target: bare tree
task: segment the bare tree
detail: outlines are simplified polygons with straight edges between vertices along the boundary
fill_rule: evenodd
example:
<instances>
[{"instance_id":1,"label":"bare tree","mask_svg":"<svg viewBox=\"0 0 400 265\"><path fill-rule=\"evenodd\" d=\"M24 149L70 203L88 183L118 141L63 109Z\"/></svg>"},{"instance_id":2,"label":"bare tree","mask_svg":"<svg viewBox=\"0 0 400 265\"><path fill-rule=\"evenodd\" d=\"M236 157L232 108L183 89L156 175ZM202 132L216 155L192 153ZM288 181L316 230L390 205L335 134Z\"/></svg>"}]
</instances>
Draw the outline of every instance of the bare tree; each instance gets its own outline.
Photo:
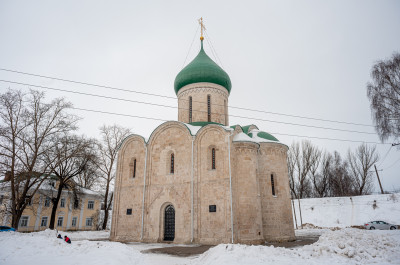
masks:
<instances>
[{"instance_id":1,"label":"bare tree","mask_svg":"<svg viewBox=\"0 0 400 265\"><path fill-rule=\"evenodd\" d=\"M391 137L397 140L400 136L400 53L394 53L391 59L384 61L378 61L373 67L371 72L372 82L367 83L367 95L370 100L371 110L374 122L375 122L375 128L381 140L384 141Z\"/></svg>"},{"instance_id":2,"label":"bare tree","mask_svg":"<svg viewBox=\"0 0 400 265\"><path fill-rule=\"evenodd\" d=\"M74 178L75 182L81 187L89 190L98 189L99 181L100 171L97 166L98 163L97 160L98 159L97 154L94 154L92 159L86 166L83 171Z\"/></svg>"},{"instance_id":3,"label":"bare tree","mask_svg":"<svg viewBox=\"0 0 400 265\"><path fill-rule=\"evenodd\" d=\"M374 164L379 160L379 156L376 150L376 146L371 147L365 144L362 144L356 149L354 153L349 150L348 153L348 158L350 173L352 177L354 188L354 192L358 195L370 194L373 188L372 173L371 169Z\"/></svg>"},{"instance_id":4,"label":"bare tree","mask_svg":"<svg viewBox=\"0 0 400 265\"><path fill-rule=\"evenodd\" d=\"M330 181L329 185L330 185L331 196L337 197L346 196L350 196L354 195L353 187L355 186L352 183L353 181L349 173L349 166L347 161L343 160L340 154L336 150L333 155L333 161Z\"/></svg>"},{"instance_id":5,"label":"bare tree","mask_svg":"<svg viewBox=\"0 0 400 265\"><path fill-rule=\"evenodd\" d=\"M112 185L115 178L115 173L114 166L116 161L117 155L118 150L120 145L127 136L131 133L130 129L125 128L117 125L107 126L103 125L100 129L101 139L98 146L99 152L98 167L102 174L100 176L104 181L105 188L104 201L104 210L105 210L103 223L102 225L102 229L106 229L108 220L109 212L111 208L113 198L113 194L110 190L110 186Z\"/></svg>"},{"instance_id":6,"label":"bare tree","mask_svg":"<svg viewBox=\"0 0 400 265\"><path fill-rule=\"evenodd\" d=\"M93 142L83 137L79 137L75 135L70 135L66 134L59 139L53 149L49 150L46 155L46 156L49 161L51 172L57 179L58 186L56 186L57 190L56 196L52 197L52 209L49 227L50 229L54 229L56 215L58 204L62 194L62 191L66 189L72 191L75 185L73 178L82 173L93 158L94 154L94 149Z\"/></svg>"},{"instance_id":7,"label":"bare tree","mask_svg":"<svg viewBox=\"0 0 400 265\"><path fill-rule=\"evenodd\" d=\"M61 99L54 99L48 104L44 103L45 97L44 93L32 90L28 94L24 94L19 91L10 90L0 95L0 163L3 174L7 172L10 180L7 184L7 189L11 189L11 206L10 212L12 216L12 220L11 224L14 228L18 227L19 221L22 214L29 202L29 198L33 196L46 178L49 168L49 162L45 158L45 154L54 146L57 135L76 129L77 117L66 113L66 110L70 108L71 104Z\"/></svg>"},{"instance_id":8,"label":"bare tree","mask_svg":"<svg viewBox=\"0 0 400 265\"><path fill-rule=\"evenodd\" d=\"M301 145L298 143L293 143L290 148L288 155L288 161L289 175L290 185L291 191L296 198L310 197L312 193L312 187L308 176L309 176L313 169L314 173L318 167L321 155L321 151L309 141L301 141Z\"/></svg>"},{"instance_id":9,"label":"bare tree","mask_svg":"<svg viewBox=\"0 0 400 265\"><path fill-rule=\"evenodd\" d=\"M324 154L322 158L320 171L316 173L313 173L317 170L312 170L312 180L314 189L314 194L318 197L327 197L329 194L329 186L331 175L331 166L333 158L331 154L327 152L324 152Z\"/></svg>"}]
</instances>

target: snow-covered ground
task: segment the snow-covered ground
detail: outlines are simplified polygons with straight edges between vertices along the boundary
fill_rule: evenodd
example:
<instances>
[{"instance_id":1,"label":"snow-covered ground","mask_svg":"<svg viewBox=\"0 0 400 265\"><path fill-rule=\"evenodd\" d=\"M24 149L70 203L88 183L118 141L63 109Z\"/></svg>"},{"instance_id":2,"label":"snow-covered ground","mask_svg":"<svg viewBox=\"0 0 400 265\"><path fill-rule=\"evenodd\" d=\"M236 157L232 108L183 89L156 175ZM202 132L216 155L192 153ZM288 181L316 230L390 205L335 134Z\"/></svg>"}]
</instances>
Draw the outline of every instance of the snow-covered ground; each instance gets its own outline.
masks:
<instances>
[{"instance_id":1,"label":"snow-covered ground","mask_svg":"<svg viewBox=\"0 0 400 265\"><path fill-rule=\"evenodd\" d=\"M394 193L396 194L370 195L351 197L337 197L321 198L301 199L300 201L303 224L307 223L322 227L346 227L363 225L367 222L376 220L385 221L396 225L400 225L400 193ZM298 226L300 224L300 215L298 202L296 199L294 203Z\"/></svg>"},{"instance_id":2,"label":"snow-covered ground","mask_svg":"<svg viewBox=\"0 0 400 265\"><path fill-rule=\"evenodd\" d=\"M300 246L291 249L269 246L251 246L236 244L221 244L198 256L186 257L179 257L149 253L142 253L141 251L153 248L176 246L172 244L155 244L133 243L126 244L106 241L109 236L109 231L58 232L63 236L68 235L71 239L73 244L68 244L62 240L56 238L56 231L49 230L32 233L0 232L0 263L9 265L36 264L44 265L51 264L82 264L89 265L114 264L118 265L135 264L151 265L160 264L221 265L256 264L308 264L400 264L400 230L373 231L350 228L344 228L354 225L361 225L365 222L373 220L381 220L400 225L400 194L393 195L374 195L355 197L308 199L301 200L303 223L309 223L305 229L296 230L296 235L302 237L321 235L318 241L312 245ZM342 227L333 231L327 227ZM298 204L296 203L296 212L299 220ZM325 228L321 229L313 229L314 225Z\"/></svg>"},{"instance_id":3,"label":"snow-covered ground","mask_svg":"<svg viewBox=\"0 0 400 265\"><path fill-rule=\"evenodd\" d=\"M9 265L36 264L44 265L49 264L94 264L98 265L103 264L141 264L145 265L168 264L212 265L261 264L386 264L400 264L400 231L373 231L348 228L333 231L326 229L305 229L298 233L303 235L321 233L320 239L314 244L293 249L279 248L269 246L251 246L236 244L221 244L210 249L202 255L186 258L177 257L160 254L141 253L142 250L159 247L172 246L164 244L145 244L139 243L125 244L116 242L83 240L84 235L90 238L102 238L106 232L82 232L68 233L72 240L72 244L67 244L62 240L56 238L54 231L48 230L40 232L30 233L4 232L0 233L0 263Z\"/></svg>"}]
</instances>

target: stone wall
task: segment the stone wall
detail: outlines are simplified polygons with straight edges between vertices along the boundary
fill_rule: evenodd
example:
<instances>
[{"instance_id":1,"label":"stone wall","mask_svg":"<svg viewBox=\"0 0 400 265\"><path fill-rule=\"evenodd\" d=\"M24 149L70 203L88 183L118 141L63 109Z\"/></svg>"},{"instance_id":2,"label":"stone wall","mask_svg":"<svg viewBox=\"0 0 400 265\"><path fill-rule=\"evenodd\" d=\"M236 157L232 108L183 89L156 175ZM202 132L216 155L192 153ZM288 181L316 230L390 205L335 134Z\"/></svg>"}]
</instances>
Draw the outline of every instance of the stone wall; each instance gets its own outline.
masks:
<instances>
[{"instance_id":1,"label":"stone wall","mask_svg":"<svg viewBox=\"0 0 400 265\"><path fill-rule=\"evenodd\" d=\"M228 152L228 137L230 133L219 126L215 125L210 125L200 130L196 137L195 146L196 153L195 190L195 241L204 244L210 244L227 243L231 241L230 204L229 169ZM215 169L212 169L212 149L215 148ZM216 212L210 212L210 205L216 205Z\"/></svg>"},{"instance_id":2,"label":"stone wall","mask_svg":"<svg viewBox=\"0 0 400 265\"><path fill-rule=\"evenodd\" d=\"M262 228L261 207L261 203L259 195L259 190L257 178L257 152L259 145L255 143L247 142L235 142L233 145L233 190L234 212L234 238L235 243L258 244L263 243Z\"/></svg>"},{"instance_id":3,"label":"stone wall","mask_svg":"<svg viewBox=\"0 0 400 265\"><path fill-rule=\"evenodd\" d=\"M287 148L285 145L272 143L261 143L258 158L258 175L260 186L262 213L263 233L265 241L281 241L294 240L295 238L289 185L287 162ZM272 193L271 176L273 174L275 190L275 197Z\"/></svg>"},{"instance_id":4,"label":"stone wall","mask_svg":"<svg viewBox=\"0 0 400 265\"><path fill-rule=\"evenodd\" d=\"M145 143L143 138L139 136L132 136L123 145L118 154L117 173L115 187L115 193L112 220L112 226L110 238L113 240L124 241L139 241L141 236L142 205L145 161ZM135 177L133 177L132 166L133 159L136 159L136 168ZM132 208L132 214L128 215L127 210Z\"/></svg>"},{"instance_id":5,"label":"stone wall","mask_svg":"<svg viewBox=\"0 0 400 265\"><path fill-rule=\"evenodd\" d=\"M207 96L210 95L211 99L211 121L227 125L229 124L228 117L228 91L220 85L208 83L196 83L194 84L187 85L179 90L178 95L178 121L189 123L189 97L192 96L192 122L208 121L208 117Z\"/></svg>"},{"instance_id":6,"label":"stone wall","mask_svg":"<svg viewBox=\"0 0 400 265\"><path fill-rule=\"evenodd\" d=\"M147 145L147 163L142 238L142 214L146 144L142 137L132 136L126 140L119 151L115 189L115 198L111 234L110 239L120 241L162 242L164 238L164 209L171 204L175 210L175 236L174 243L196 243L207 244L230 243L232 239L231 212L231 197L229 167L229 145L231 149L231 162L234 243L256 244L276 240L290 240L294 238L294 234L289 192L286 157L287 147L281 144L269 143L232 142L231 131L227 131L219 125L208 125L199 130L196 137L192 136L186 126L178 122L166 122L158 127L152 134ZM270 174L275 176L276 197L271 196ZM174 173L170 173L170 161L172 152L174 156ZM215 169L212 168L212 148L215 148ZM132 162L136 158L136 172L133 178ZM215 205L216 211L210 213L210 207ZM132 209L132 215L127 215L127 209Z\"/></svg>"}]
</instances>

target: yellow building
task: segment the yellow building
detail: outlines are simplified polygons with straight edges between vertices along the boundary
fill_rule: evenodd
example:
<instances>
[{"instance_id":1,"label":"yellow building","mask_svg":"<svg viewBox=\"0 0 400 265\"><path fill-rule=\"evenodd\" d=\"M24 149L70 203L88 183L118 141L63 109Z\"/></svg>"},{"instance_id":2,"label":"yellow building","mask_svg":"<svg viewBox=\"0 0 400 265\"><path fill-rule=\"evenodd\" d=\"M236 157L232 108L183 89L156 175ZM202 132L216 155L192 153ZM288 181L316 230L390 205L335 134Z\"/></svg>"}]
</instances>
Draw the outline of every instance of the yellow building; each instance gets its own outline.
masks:
<instances>
[{"instance_id":1,"label":"yellow building","mask_svg":"<svg viewBox=\"0 0 400 265\"><path fill-rule=\"evenodd\" d=\"M75 230L95 230L97 221L99 217L101 205L101 194L84 188L79 188L79 191L75 193L69 190L63 190L57 209L55 223L55 228L62 231ZM46 230L49 226L51 217L52 205L51 198L56 196L57 190L57 183L51 179L42 184L40 188L30 200L28 205L24 211L19 222L18 231L23 232L28 232ZM3 185L0 191L0 224L10 226L12 217L9 211L11 204L10 198L11 192L9 186Z\"/></svg>"}]
</instances>

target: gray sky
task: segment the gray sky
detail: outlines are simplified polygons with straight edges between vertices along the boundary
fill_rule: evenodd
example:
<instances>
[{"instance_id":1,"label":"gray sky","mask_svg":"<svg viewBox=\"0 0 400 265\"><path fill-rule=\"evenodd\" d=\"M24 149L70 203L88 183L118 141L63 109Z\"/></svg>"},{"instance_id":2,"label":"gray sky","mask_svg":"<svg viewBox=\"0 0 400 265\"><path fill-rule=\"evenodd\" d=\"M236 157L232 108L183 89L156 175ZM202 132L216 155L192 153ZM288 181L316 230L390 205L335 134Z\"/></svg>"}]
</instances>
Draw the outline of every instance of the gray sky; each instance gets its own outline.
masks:
<instances>
[{"instance_id":1,"label":"gray sky","mask_svg":"<svg viewBox=\"0 0 400 265\"><path fill-rule=\"evenodd\" d=\"M198 26L197 19L202 16L212 43L225 70L230 76L232 83L229 105L266 111L372 125L369 102L366 96L366 84L370 79L370 70L375 61L390 57L394 51L400 51L400 1L111 1L4 1L0 2L0 68L4 68L174 97L173 83L176 75L181 70ZM249 117L245 118L230 117L230 124L255 124L261 129L272 133L281 141L289 145L302 139L284 134L379 142L378 136L374 135L310 128L256 120L262 119L375 133L373 127L338 124L234 109L230 109L230 114ZM47 91L48 98L65 97L76 107L171 120L177 120L177 110L132 103L109 100L61 92ZM0 71L0 79L123 98L177 106L177 101L173 99L147 96L26 76ZM146 137L162 122L87 112L74 110L82 119L79 132L97 138L99 125L116 123L129 128ZM400 169L400 150L392 148L384 161L378 164L383 171L379 173L385 190L400 189L399 173ZM329 151L337 150L344 155L349 148L355 149L360 143L310 139L314 144ZM190 62L199 51L199 31L186 62ZM8 87L27 90L26 86L0 82L0 92L4 92ZM390 145L377 145L382 159L389 149ZM206 41L205 51L216 61Z\"/></svg>"}]
</instances>

